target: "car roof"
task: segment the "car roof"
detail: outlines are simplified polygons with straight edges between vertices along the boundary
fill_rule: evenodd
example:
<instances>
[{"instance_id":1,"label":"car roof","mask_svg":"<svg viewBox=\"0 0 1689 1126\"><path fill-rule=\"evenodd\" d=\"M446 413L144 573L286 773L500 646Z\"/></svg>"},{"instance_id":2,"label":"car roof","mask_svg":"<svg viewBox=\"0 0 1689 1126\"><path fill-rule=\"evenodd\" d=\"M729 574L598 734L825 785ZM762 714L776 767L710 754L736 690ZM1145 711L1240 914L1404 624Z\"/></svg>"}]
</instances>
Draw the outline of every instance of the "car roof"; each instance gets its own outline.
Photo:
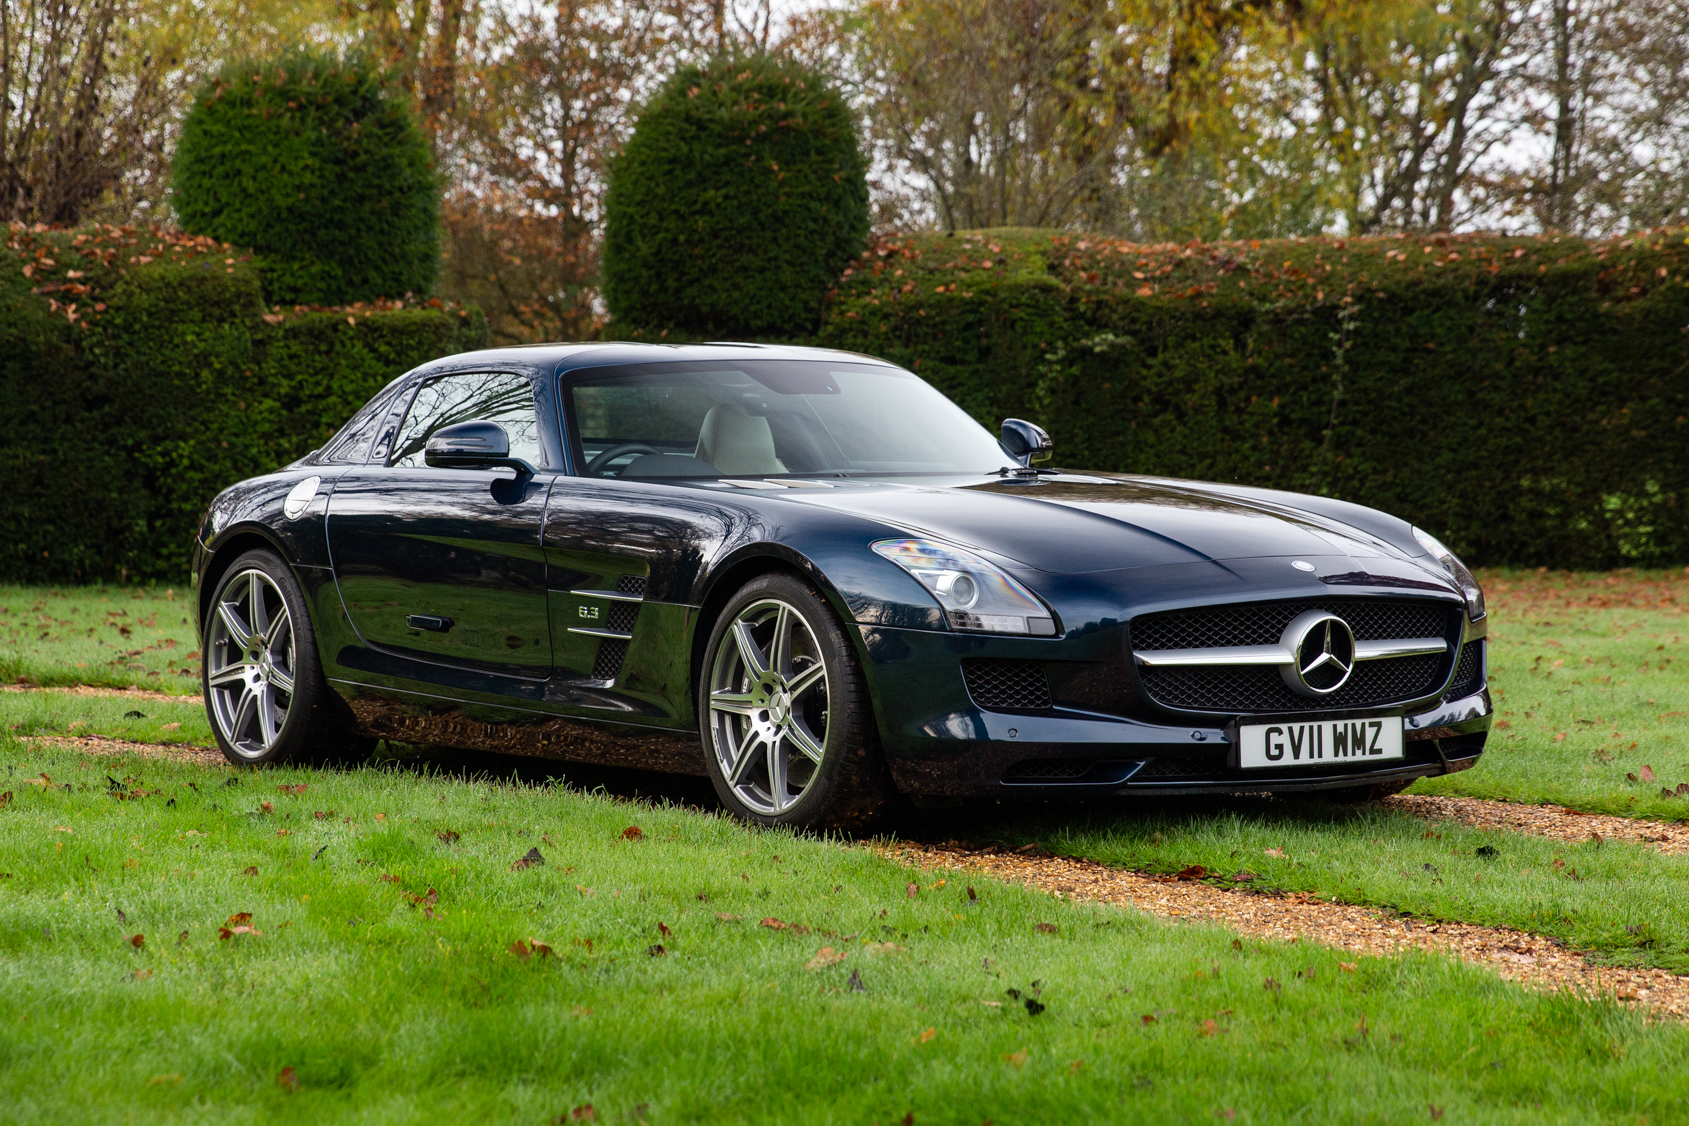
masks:
<instances>
[{"instance_id":1,"label":"car roof","mask_svg":"<svg viewBox=\"0 0 1689 1126\"><path fill-rule=\"evenodd\" d=\"M504 347L456 354L428 363L418 370L433 374L446 371L493 367L516 367L533 371L543 370L561 373L570 370L629 364L696 361L760 359L815 360L843 360L893 366L877 357L834 349L790 345L723 342L668 344L609 341L605 342L552 343Z\"/></svg>"}]
</instances>

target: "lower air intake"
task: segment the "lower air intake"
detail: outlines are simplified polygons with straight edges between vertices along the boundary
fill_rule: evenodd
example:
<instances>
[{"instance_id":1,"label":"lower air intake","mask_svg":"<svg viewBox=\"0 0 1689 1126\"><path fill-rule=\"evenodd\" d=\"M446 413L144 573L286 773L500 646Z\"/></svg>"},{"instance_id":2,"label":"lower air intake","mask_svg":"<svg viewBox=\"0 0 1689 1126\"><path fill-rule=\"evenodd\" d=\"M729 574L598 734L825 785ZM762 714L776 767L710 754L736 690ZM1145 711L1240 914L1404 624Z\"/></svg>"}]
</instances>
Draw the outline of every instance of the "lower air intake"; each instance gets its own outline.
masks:
<instances>
[{"instance_id":1,"label":"lower air intake","mask_svg":"<svg viewBox=\"0 0 1689 1126\"><path fill-rule=\"evenodd\" d=\"M970 697L977 706L986 710L1042 710L1052 707L1050 687L1043 666L1036 662L980 659L962 661L963 675Z\"/></svg>"}]
</instances>

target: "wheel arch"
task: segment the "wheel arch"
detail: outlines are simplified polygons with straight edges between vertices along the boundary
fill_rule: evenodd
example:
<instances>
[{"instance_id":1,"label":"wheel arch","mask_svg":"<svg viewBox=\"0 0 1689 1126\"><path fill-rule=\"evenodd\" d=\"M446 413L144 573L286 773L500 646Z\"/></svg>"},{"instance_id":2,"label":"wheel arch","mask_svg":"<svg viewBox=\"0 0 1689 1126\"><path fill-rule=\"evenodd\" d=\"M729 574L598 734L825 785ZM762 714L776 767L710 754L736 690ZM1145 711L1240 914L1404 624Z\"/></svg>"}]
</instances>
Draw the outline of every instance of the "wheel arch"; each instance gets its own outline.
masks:
<instances>
[{"instance_id":1,"label":"wheel arch","mask_svg":"<svg viewBox=\"0 0 1689 1126\"><path fill-rule=\"evenodd\" d=\"M197 624L200 637L203 643L206 614L211 600L221 579L235 559L253 549L266 549L272 551L291 568L292 562L275 538L261 525L242 525L225 533L208 555L200 574L197 611Z\"/></svg>"},{"instance_id":2,"label":"wheel arch","mask_svg":"<svg viewBox=\"0 0 1689 1126\"><path fill-rule=\"evenodd\" d=\"M772 573L788 574L812 584L839 617L859 661L866 662L867 656L860 632L854 628L854 617L843 596L818 565L801 553L781 544L763 543L749 546L734 553L712 570L704 584L692 636L688 693L696 717L702 703L697 697L697 688L707 656L709 639L725 606L742 587L757 577Z\"/></svg>"}]
</instances>

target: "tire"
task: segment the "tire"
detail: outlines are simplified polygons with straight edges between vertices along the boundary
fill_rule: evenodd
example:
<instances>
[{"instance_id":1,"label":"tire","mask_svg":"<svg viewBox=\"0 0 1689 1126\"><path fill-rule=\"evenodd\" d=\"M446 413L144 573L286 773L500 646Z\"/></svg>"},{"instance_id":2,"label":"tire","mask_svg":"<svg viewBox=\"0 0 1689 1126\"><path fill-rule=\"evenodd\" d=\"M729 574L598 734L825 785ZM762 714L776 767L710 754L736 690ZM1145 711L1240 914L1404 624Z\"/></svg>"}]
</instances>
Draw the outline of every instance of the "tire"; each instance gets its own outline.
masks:
<instances>
[{"instance_id":1,"label":"tire","mask_svg":"<svg viewBox=\"0 0 1689 1126\"><path fill-rule=\"evenodd\" d=\"M862 827L884 809L893 791L879 746L868 690L855 652L836 614L810 585L787 574L769 574L750 581L733 596L717 619L706 649L698 687L700 733L710 777L724 806L741 819L757 824L812 829ZM778 660L770 662L768 652L778 649ZM775 645L784 627L785 645Z\"/></svg>"},{"instance_id":2,"label":"tire","mask_svg":"<svg viewBox=\"0 0 1689 1126\"><path fill-rule=\"evenodd\" d=\"M376 741L356 735L349 709L330 689L323 674L305 599L289 566L269 550L254 550L237 557L219 579L203 628L202 690L212 730L225 757L236 765L325 764L361 761L372 751Z\"/></svg>"},{"instance_id":3,"label":"tire","mask_svg":"<svg viewBox=\"0 0 1689 1126\"><path fill-rule=\"evenodd\" d=\"M1356 805L1377 802L1402 792L1412 784L1414 779L1369 784L1321 791L1320 796L1325 800L1335 804Z\"/></svg>"}]
</instances>

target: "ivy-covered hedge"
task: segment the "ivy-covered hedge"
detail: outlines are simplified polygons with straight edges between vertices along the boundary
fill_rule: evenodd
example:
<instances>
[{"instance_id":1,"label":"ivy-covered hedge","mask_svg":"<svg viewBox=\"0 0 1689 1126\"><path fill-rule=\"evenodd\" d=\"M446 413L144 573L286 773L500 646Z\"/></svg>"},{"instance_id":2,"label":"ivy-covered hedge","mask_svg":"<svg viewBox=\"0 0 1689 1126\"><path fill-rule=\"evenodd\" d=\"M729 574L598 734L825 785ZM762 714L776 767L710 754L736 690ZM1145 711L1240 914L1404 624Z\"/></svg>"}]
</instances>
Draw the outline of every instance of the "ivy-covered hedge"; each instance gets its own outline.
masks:
<instances>
[{"instance_id":1,"label":"ivy-covered hedge","mask_svg":"<svg viewBox=\"0 0 1689 1126\"><path fill-rule=\"evenodd\" d=\"M1337 496L1395 513L1432 531L1472 563L1592 567L1689 562L1689 232L1675 229L1597 245L1567 238L1403 237L1149 246L1047 232L1000 230L884 240L864 254L834 291L820 342L893 359L922 374L991 426L1009 415L1045 424L1057 446L1054 464L1236 482Z\"/></svg>"},{"instance_id":2,"label":"ivy-covered hedge","mask_svg":"<svg viewBox=\"0 0 1689 1126\"><path fill-rule=\"evenodd\" d=\"M485 345L485 322L475 310L395 303L327 309L266 307L259 264L211 240L116 228L34 232L12 227L0 252L0 447L0 582L31 582L156 579L183 582L194 528L209 499L228 483L287 464L320 444L383 384L421 361Z\"/></svg>"}]
</instances>

